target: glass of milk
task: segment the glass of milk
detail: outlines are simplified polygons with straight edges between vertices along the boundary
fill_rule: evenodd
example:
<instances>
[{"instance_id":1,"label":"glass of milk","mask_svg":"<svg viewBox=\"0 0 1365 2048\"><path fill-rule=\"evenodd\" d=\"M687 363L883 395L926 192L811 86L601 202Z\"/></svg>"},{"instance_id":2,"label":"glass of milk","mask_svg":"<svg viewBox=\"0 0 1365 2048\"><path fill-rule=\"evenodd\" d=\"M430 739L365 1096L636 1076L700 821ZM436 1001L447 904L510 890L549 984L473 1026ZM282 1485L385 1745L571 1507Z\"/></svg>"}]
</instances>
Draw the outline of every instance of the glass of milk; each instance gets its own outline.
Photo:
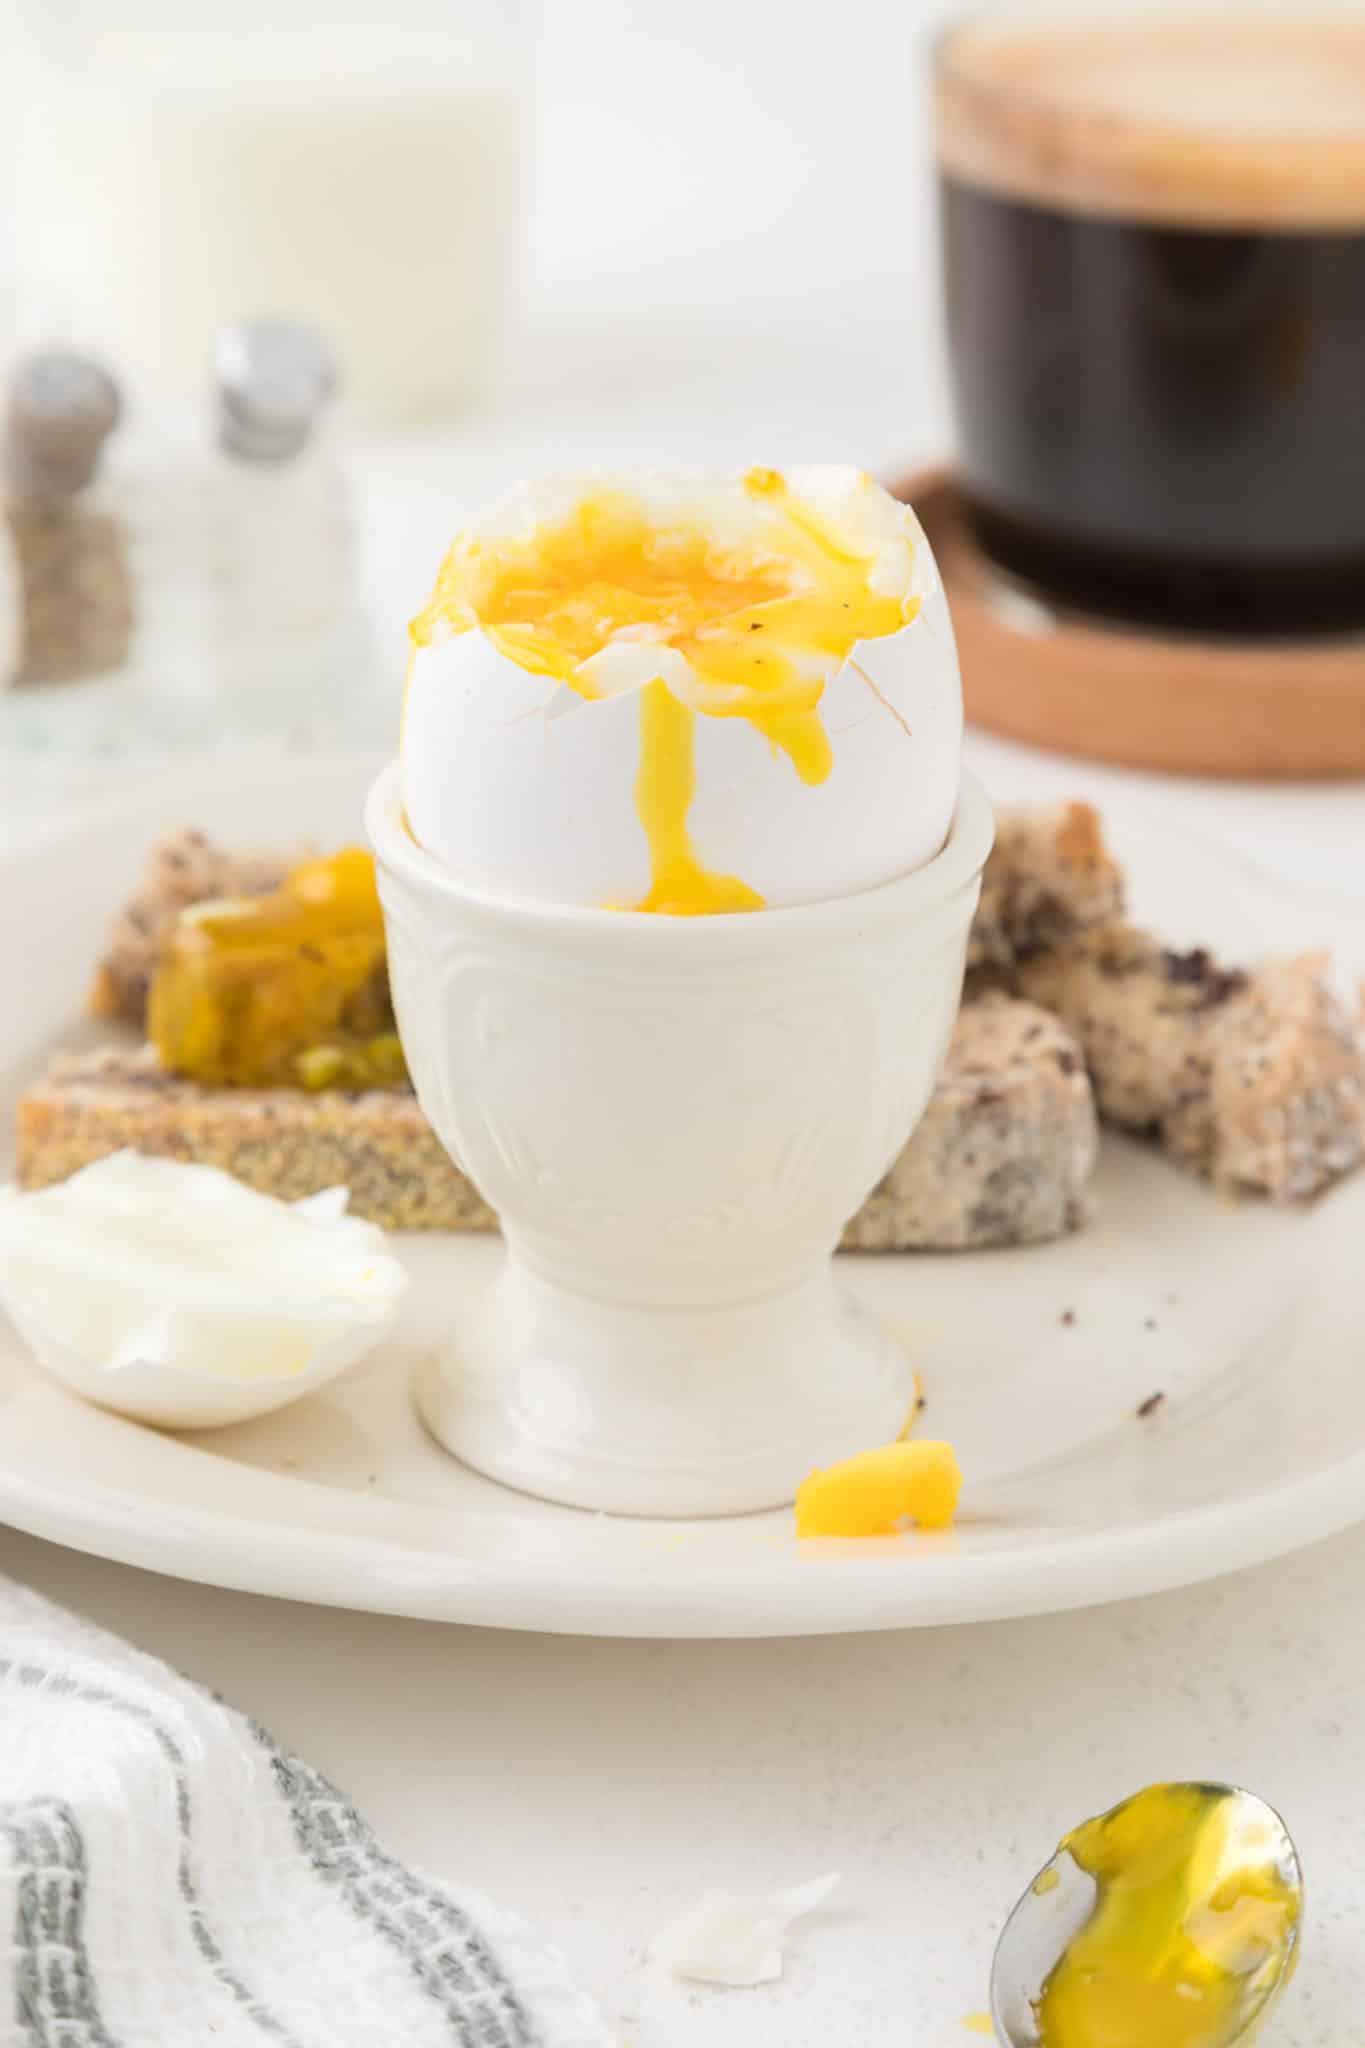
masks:
<instances>
[{"instance_id":1,"label":"glass of milk","mask_svg":"<svg viewBox=\"0 0 1365 2048\"><path fill-rule=\"evenodd\" d=\"M520 249L524 114L523 19L510 0L119 0L33 0L32 79L19 155L18 246L21 332L100 349L153 402L203 394L215 335L229 321L262 315L292 316L321 326L341 353L349 396L363 416L426 420L456 410L479 392L515 277Z\"/></svg>"}]
</instances>

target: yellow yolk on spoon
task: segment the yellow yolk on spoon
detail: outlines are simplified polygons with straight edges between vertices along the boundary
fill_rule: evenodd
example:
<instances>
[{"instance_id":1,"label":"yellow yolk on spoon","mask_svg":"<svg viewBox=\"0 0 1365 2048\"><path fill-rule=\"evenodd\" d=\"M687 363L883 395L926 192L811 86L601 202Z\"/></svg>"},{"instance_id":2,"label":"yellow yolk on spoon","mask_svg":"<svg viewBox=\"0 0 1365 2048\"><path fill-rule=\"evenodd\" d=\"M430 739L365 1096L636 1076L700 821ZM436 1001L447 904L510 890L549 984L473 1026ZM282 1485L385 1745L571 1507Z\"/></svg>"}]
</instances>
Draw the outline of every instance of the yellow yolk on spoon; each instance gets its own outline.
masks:
<instances>
[{"instance_id":1,"label":"yellow yolk on spoon","mask_svg":"<svg viewBox=\"0 0 1365 2048\"><path fill-rule=\"evenodd\" d=\"M411 628L417 646L430 645L440 628L458 633L480 628L497 651L526 670L562 681L587 698L601 695L583 666L613 644L656 645L682 654L706 696L698 708L682 701L661 677L640 689L641 755L635 802L650 853L651 887L635 909L681 915L760 909L764 899L740 879L708 870L692 844L688 820L695 789L695 716L742 717L782 753L806 785L823 783L832 769L832 751L819 711L826 678L847 660L859 641L892 635L916 616L918 599L883 595L871 588L872 563L795 496L777 471L752 470L743 478L747 495L764 510L761 528L745 546L722 547L701 520L661 525L627 492L605 490L580 500L562 520L507 539L460 536L442 566L431 602Z\"/></svg>"},{"instance_id":2,"label":"yellow yolk on spoon","mask_svg":"<svg viewBox=\"0 0 1365 2048\"><path fill-rule=\"evenodd\" d=\"M1094 1911L1051 1972L1036 2006L1041 2048L1218 2048L1236 2038L1282 1971L1300 1906L1265 1844L1233 1831L1238 1803L1216 1787L1159 1784L1075 1830L1060 1846L1099 1888Z\"/></svg>"}]
</instances>

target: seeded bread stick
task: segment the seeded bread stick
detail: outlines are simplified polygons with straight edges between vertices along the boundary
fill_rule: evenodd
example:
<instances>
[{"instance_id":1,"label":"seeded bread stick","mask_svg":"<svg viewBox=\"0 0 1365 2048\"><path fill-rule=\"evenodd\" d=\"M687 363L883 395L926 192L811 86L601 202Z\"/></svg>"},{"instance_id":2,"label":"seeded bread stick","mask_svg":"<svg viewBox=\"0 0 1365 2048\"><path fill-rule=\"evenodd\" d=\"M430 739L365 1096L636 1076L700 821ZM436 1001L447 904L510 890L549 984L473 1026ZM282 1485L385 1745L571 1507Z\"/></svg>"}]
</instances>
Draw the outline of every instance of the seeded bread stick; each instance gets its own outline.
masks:
<instances>
[{"instance_id":1,"label":"seeded bread stick","mask_svg":"<svg viewBox=\"0 0 1365 2048\"><path fill-rule=\"evenodd\" d=\"M1005 970L1018 958L1122 913L1123 875L1105 845L1098 815L1088 804L1072 804L1005 808L998 814L996 843L985 870L980 907L971 934L968 966L980 970ZM183 908L209 897L258 894L274 888L309 849L239 852L226 850L199 831L187 828L166 835L151 848L142 881L115 921L91 999L95 1012L140 1026L145 1023L147 991L163 933Z\"/></svg>"},{"instance_id":2,"label":"seeded bread stick","mask_svg":"<svg viewBox=\"0 0 1365 2048\"><path fill-rule=\"evenodd\" d=\"M1148 934L1124 923L1083 934L1017 965L1015 979L1022 992L1062 1018L1083 1049L1101 1113L1113 1123L1157 1136L1173 1158L1227 1190L1250 1190L1284 1202L1309 1197L1360 1163L1365 1154L1365 1056L1358 1033L1329 984L1327 955L1312 954L1271 962L1248 972L1223 968L1205 951L1173 953Z\"/></svg>"},{"instance_id":3,"label":"seeded bread stick","mask_svg":"<svg viewBox=\"0 0 1365 2048\"><path fill-rule=\"evenodd\" d=\"M338 1183L350 1187L353 1212L395 1230L491 1230L495 1216L442 1150L410 1091L208 1089L162 1072L149 1048L63 1056L21 1101L18 1120L18 1170L22 1186L42 1187L121 1147L218 1166L263 1192L294 1200ZM1084 1212L1084 1187L1095 1157L1095 1111L1079 1053L1062 1026L1029 1005L995 997L962 1011L939 1086L909 1147L850 1224L844 1242L849 1249L945 1249L1038 1241L1076 1226Z\"/></svg>"}]
</instances>

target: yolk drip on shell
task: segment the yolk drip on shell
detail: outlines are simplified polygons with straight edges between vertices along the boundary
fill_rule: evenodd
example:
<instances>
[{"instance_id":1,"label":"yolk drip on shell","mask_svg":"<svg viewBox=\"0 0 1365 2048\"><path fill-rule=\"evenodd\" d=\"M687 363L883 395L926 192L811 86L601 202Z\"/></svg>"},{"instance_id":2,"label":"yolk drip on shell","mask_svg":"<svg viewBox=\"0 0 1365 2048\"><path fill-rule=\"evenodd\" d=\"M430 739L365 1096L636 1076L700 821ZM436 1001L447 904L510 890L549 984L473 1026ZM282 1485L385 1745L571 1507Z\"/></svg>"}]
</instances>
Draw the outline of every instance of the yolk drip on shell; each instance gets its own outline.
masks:
<instances>
[{"instance_id":1,"label":"yolk drip on shell","mask_svg":"<svg viewBox=\"0 0 1365 2048\"><path fill-rule=\"evenodd\" d=\"M646 896L636 907L640 910L679 915L762 909L763 898L736 877L721 875L706 868L696 856L688 828L688 815L695 787L695 714L678 701L662 681L655 679L641 693L641 757L636 796L638 812L647 833L651 857L652 883Z\"/></svg>"},{"instance_id":2,"label":"yolk drip on shell","mask_svg":"<svg viewBox=\"0 0 1365 2048\"><path fill-rule=\"evenodd\" d=\"M827 676L848 659L859 641L892 635L916 615L917 600L879 594L870 585L872 563L793 495L777 471L752 470L744 479L747 496L763 510L761 532L745 547L721 547L703 522L660 525L628 493L605 490L580 500L560 522L494 542L465 535L450 549L430 604L411 628L417 646L430 644L439 626L459 633L479 627L499 652L525 669L564 682L586 697L599 695L582 666L614 643L655 645L681 653L705 694L704 716L744 718L787 758L804 784L817 785L830 775L833 754L818 709ZM650 852L651 886L637 909L683 916L763 908L763 898L740 879L710 871L693 847L688 820L695 787L695 710L659 678L640 690L641 754L635 801Z\"/></svg>"},{"instance_id":3,"label":"yolk drip on shell","mask_svg":"<svg viewBox=\"0 0 1365 2048\"><path fill-rule=\"evenodd\" d=\"M1046 1980L1036 2011L1042 2048L1223 2048L1280 1977L1297 1918L1299 1901L1273 1859L1272 1845L1235 1832L1237 1803L1215 1787L1159 1784L1074 1831L1060 1846L1099 1887L1094 1911Z\"/></svg>"}]
</instances>

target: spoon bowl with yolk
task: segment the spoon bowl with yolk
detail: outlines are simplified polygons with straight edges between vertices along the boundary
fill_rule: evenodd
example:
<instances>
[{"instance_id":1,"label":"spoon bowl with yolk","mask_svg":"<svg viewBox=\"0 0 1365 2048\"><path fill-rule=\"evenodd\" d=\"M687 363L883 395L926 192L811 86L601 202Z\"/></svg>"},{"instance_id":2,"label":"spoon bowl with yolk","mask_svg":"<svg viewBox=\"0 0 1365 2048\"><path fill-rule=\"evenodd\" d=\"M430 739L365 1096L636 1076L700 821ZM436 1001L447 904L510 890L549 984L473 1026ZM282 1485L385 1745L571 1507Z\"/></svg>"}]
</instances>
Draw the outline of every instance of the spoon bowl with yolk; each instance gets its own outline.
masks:
<instances>
[{"instance_id":1,"label":"spoon bowl with yolk","mask_svg":"<svg viewBox=\"0 0 1365 2048\"><path fill-rule=\"evenodd\" d=\"M1257 2036L1297 1964L1303 1912L1303 1879L1295 1847L1281 1818L1253 1793L1220 1783L1158 1783L1070 1832L1014 1910L997 1945L992 1977L992 2012L1003 2048L1236 2048Z\"/></svg>"}]
</instances>

